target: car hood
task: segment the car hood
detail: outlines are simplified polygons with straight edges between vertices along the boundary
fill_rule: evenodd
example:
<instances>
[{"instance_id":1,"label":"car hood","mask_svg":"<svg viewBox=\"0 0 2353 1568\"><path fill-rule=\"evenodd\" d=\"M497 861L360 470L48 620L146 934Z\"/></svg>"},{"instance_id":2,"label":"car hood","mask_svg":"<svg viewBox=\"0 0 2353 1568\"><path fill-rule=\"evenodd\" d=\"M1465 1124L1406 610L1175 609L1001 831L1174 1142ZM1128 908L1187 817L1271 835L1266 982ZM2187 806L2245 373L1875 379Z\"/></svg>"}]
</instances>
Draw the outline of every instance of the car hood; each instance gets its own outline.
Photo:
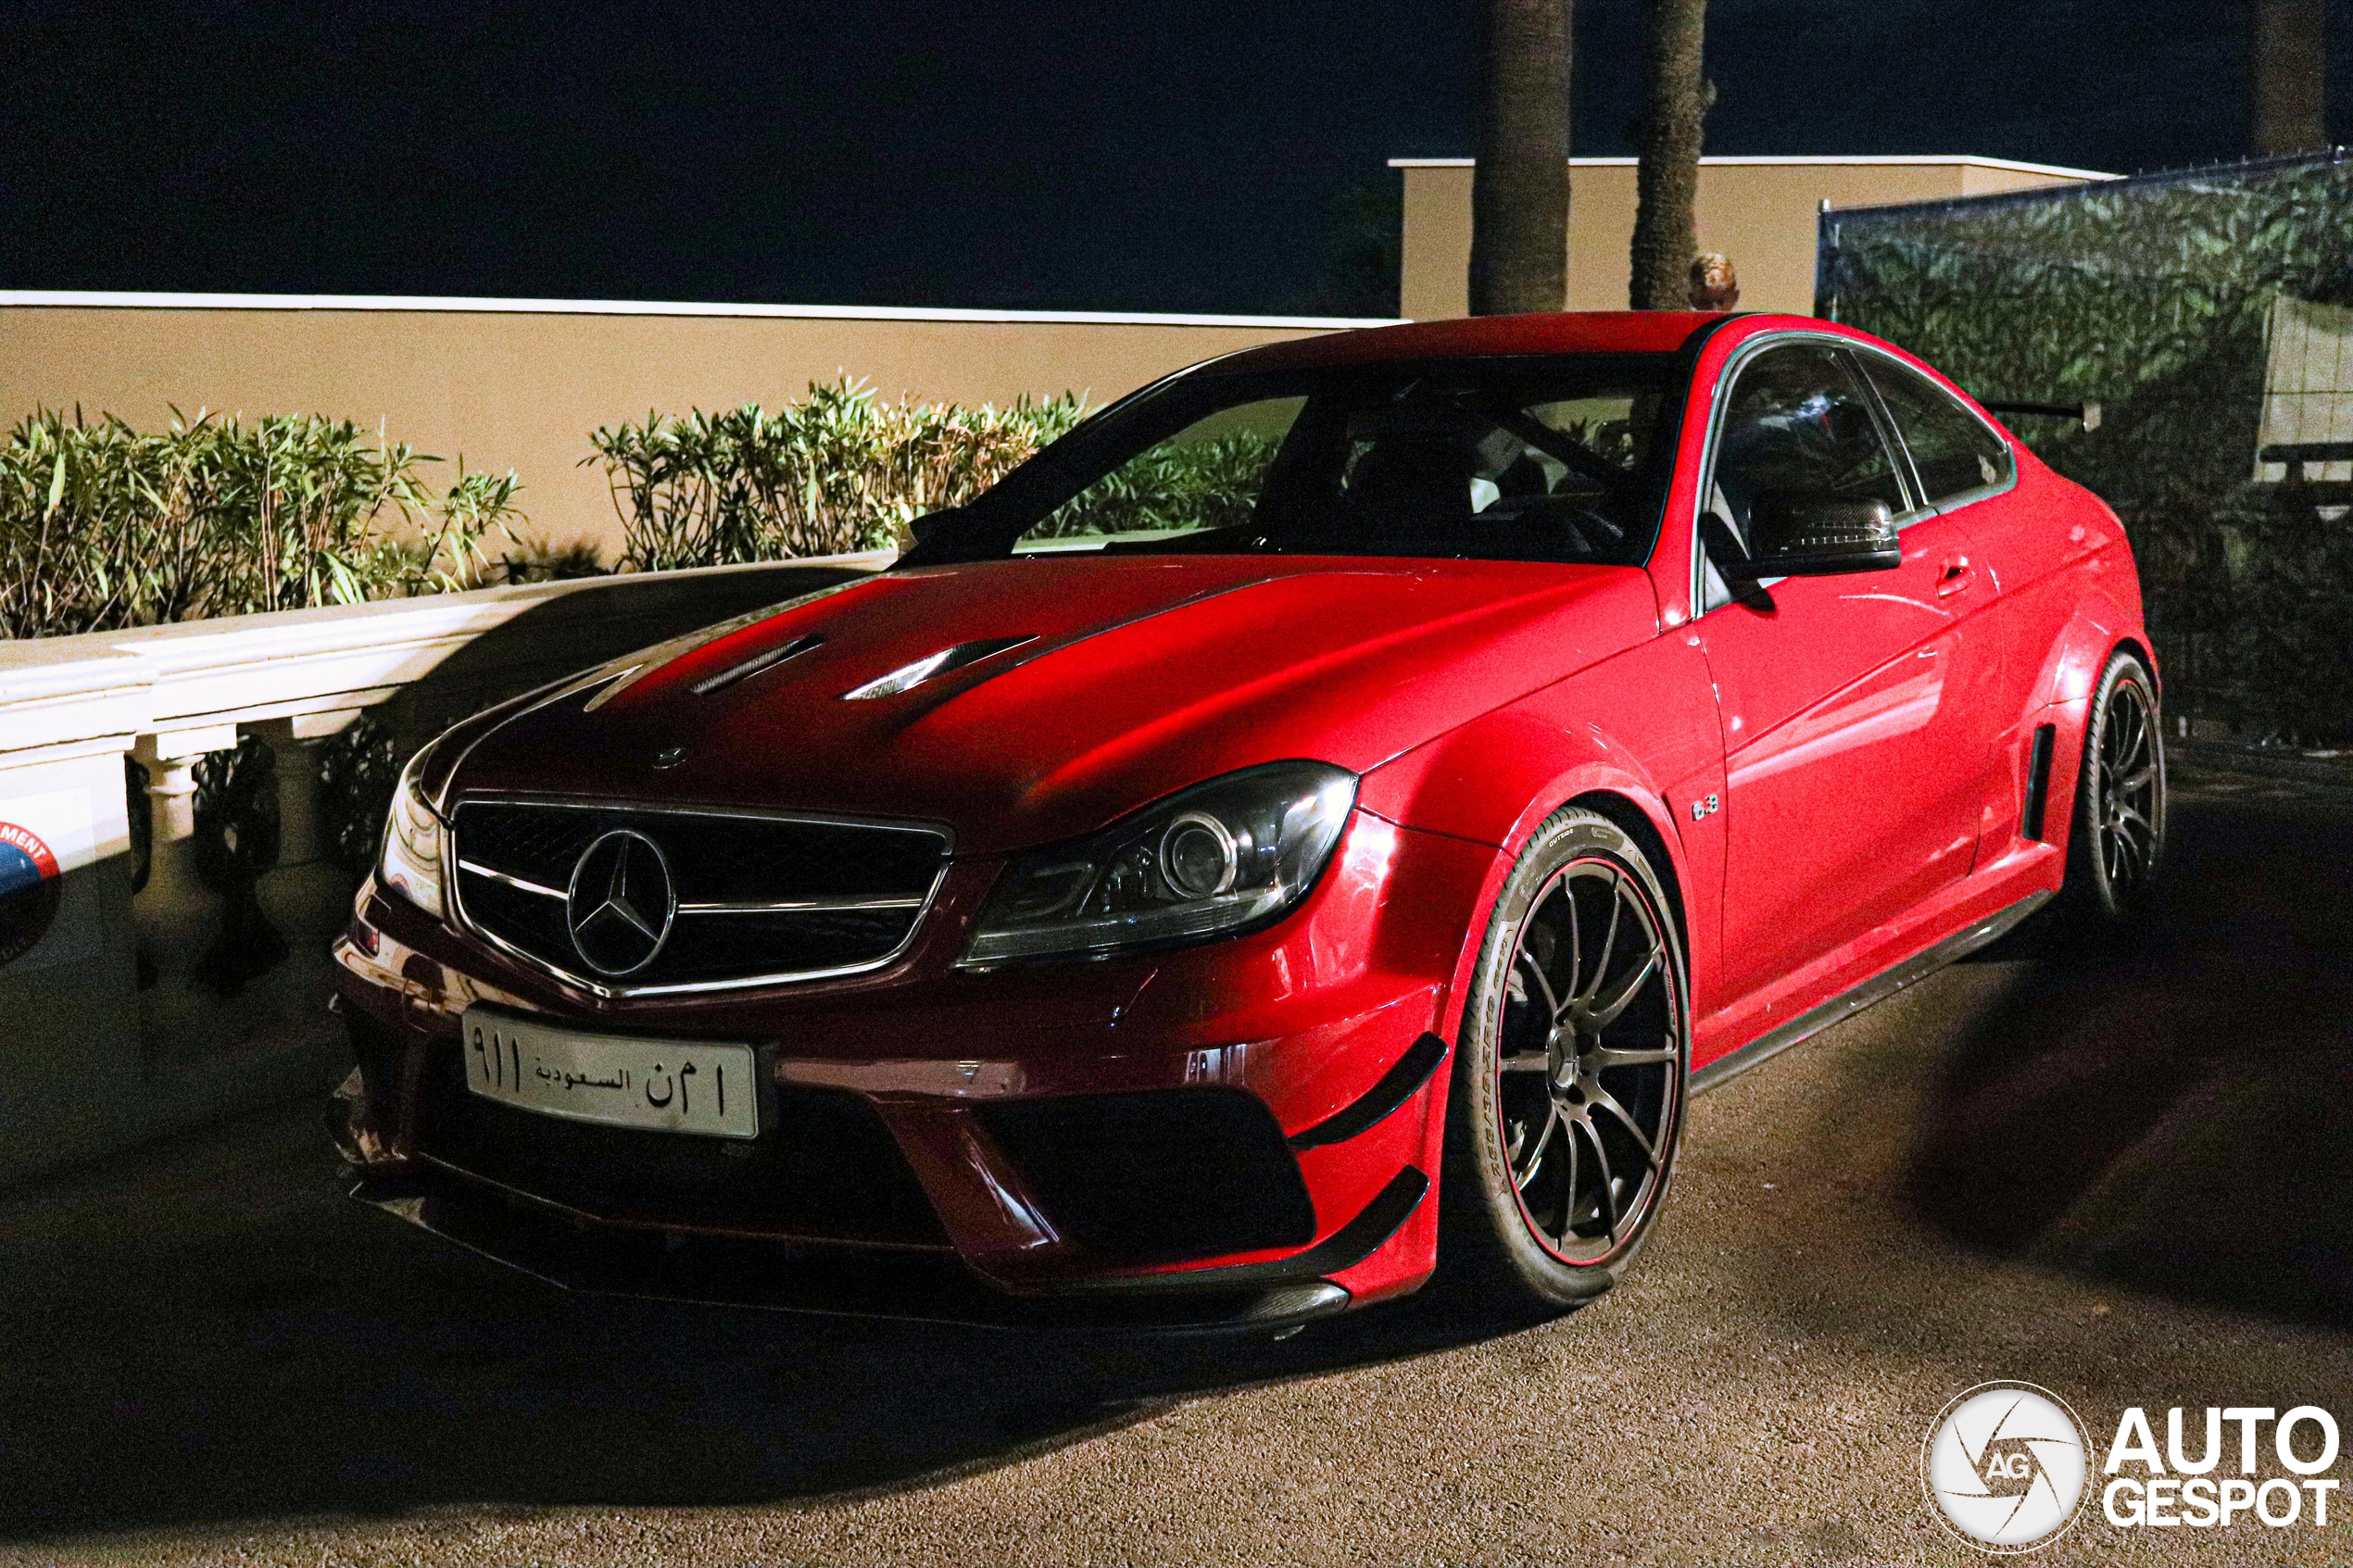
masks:
<instances>
[{"instance_id":1,"label":"car hood","mask_svg":"<svg viewBox=\"0 0 2353 1568\"><path fill-rule=\"evenodd\" d=\"M1655 633L1655 603L1644 573L1626 568L1477 561L1054 554L886 573L783 605L614 662L561 692L454 732L429 781L446 803L470 793L514 793L765 809L944 822L962 854L1011 850L1088 831L1171 791L1239 767L1282 759L1318 759L1361 772L1466 721ZM891 696L850 700L844 695L937 652L978 640L1029 639ZM723 685L711 679L812 636L823 642Z\"/></svg>"}]
</instances>

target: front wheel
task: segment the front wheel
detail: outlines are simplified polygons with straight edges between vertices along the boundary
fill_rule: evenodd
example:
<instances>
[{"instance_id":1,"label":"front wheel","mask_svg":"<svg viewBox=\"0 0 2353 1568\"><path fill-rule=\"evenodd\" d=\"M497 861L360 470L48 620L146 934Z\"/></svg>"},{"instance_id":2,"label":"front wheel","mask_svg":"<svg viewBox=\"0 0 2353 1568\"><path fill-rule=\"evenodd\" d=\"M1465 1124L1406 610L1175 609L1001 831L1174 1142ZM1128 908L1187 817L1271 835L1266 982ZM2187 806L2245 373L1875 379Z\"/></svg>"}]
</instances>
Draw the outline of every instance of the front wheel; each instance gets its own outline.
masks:
<instances>
[{"instance_id":1,"label":"front wheel","mask_svg":"<svg viewBox=\"0 0 2353 1568\"><path fill-rule=\"evenodd\" d=\"M1568 1308L1607 1290L1642 1246L1667 1186L1681 1126L1690 1040L1685 967L1665 890L1640 847L1606 817L1571 807L1547 819L1512 870L1484 937L1457 1054L1450 1098L1443 1232L1447 1268L1540 1308Z\"/></svg>"},{"instance_id":2,"label":"front wheel","mask_svg":"<svg viewBox=\"0 0 2353 1568\"><path fill-rule=\"evenodd\" d=\"M2162 733L2155 682L2145 664L2130 651L2119 650L2104 669L2090 707L2069 854L2068 896L2081 913L2103 923L2125 921L2142 912L2153 892L2166 846L2166 784Z\"/></svg>"}]
</instances>

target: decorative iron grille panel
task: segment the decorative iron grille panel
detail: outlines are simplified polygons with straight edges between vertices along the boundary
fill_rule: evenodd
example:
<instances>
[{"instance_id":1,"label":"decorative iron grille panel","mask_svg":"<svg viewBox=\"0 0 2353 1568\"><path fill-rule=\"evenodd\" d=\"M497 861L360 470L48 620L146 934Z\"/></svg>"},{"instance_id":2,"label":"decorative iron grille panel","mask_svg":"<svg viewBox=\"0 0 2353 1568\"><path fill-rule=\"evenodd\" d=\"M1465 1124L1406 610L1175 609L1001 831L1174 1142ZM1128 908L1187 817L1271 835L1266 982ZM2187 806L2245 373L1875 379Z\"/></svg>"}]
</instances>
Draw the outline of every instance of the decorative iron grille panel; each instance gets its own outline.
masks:
<instances>
[{"instance_id":1,"label":"decorative iron grille panel","mask_svg":"<svg viewBox=\"0 0 2353 1568\"><path fill-rule=\"evenodd\" d=\"M1816 313L1862 328L1914 351L1981 399L2056 405L2100 403L2097 429L2030 415L2007 421L2048 464L2107 499L2130 533L2171 720L2207 719L2246 739L2340 747L2353 731L2353 393L2340 365L2353 295L2353 154L2334 151L1933 203L1825 211L1820 218Z\"/></svg>"}]
</instances>

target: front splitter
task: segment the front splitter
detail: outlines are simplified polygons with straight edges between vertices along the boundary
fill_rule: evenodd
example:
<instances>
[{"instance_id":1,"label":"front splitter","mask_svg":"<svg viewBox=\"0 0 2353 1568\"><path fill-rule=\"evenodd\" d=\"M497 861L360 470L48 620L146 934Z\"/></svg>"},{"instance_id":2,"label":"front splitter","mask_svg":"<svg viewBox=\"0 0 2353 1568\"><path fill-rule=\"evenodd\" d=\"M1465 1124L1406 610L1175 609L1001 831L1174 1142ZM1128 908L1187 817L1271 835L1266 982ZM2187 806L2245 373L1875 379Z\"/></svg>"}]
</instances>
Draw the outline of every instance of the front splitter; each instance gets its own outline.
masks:
<instances>
[{"instance_id":1,"label":"front splitter","mask_svg":"<svg viewBox=\"0 0 2353 1568\"><path fill-rule=\"evenodd\" d=\"M1081 1332L1157 1336L1280 1332L1345 1311L1352 1299L1347 1289L1327 1281L1287 1283L1265 1288L1152 1292L1132 1296L1089 1292L1079 1298L1011 1296L981 1283L953 1257L725 1238L656 1235L577 1223L436 1174L362 1175L349 1196L410 1224L562 1289L573 1292L828 1316L925 1322L1017 1332Z\"/></svg>"}]
</instances>

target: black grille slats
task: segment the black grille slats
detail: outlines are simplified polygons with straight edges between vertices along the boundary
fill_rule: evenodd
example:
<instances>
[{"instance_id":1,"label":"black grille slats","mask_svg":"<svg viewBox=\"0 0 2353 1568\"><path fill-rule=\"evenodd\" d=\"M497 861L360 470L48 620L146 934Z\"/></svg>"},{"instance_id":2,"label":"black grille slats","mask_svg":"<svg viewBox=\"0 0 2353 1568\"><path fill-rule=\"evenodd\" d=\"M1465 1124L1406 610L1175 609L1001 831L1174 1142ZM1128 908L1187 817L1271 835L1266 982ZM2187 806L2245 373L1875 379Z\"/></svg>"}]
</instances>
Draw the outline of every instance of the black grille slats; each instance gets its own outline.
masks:
<instances>
[{"instance_id":1,"label":"black grille slats","mask_svg":"<svg viewBox=\"0 0 2353 1568\"><path fill-rule=\"evenodd\" d=\"M1242 1090L1196 1088L1009 1101L985 1106L980 1112L991 1133L1023 1171L1057 1228L1097 1253L1135 1261L1176 1261L1306 1244L1315 1236L1315 1211L1295 1160L1265 1102Z\"/></svg>"},{"instance_id":2,"label":"black grille slats","mask_svg":"<svg viewBox=\"0 0 2353 1568\"><path fill-rule=\"evenodd\" d=\"M880 963L904 946L946 861L949 841L938 830L697 812L469 800L459 805L453 823L460 908L474 927L565 975L618 989L736 984L837 972ZM572 943L562 897L582 855L604 834L625 828L660 847L681 909L659 955L643 968L620 977L600 975L585 962ZM805 902L824 908L758 908Z\"/></svg>"}]
</instances>

